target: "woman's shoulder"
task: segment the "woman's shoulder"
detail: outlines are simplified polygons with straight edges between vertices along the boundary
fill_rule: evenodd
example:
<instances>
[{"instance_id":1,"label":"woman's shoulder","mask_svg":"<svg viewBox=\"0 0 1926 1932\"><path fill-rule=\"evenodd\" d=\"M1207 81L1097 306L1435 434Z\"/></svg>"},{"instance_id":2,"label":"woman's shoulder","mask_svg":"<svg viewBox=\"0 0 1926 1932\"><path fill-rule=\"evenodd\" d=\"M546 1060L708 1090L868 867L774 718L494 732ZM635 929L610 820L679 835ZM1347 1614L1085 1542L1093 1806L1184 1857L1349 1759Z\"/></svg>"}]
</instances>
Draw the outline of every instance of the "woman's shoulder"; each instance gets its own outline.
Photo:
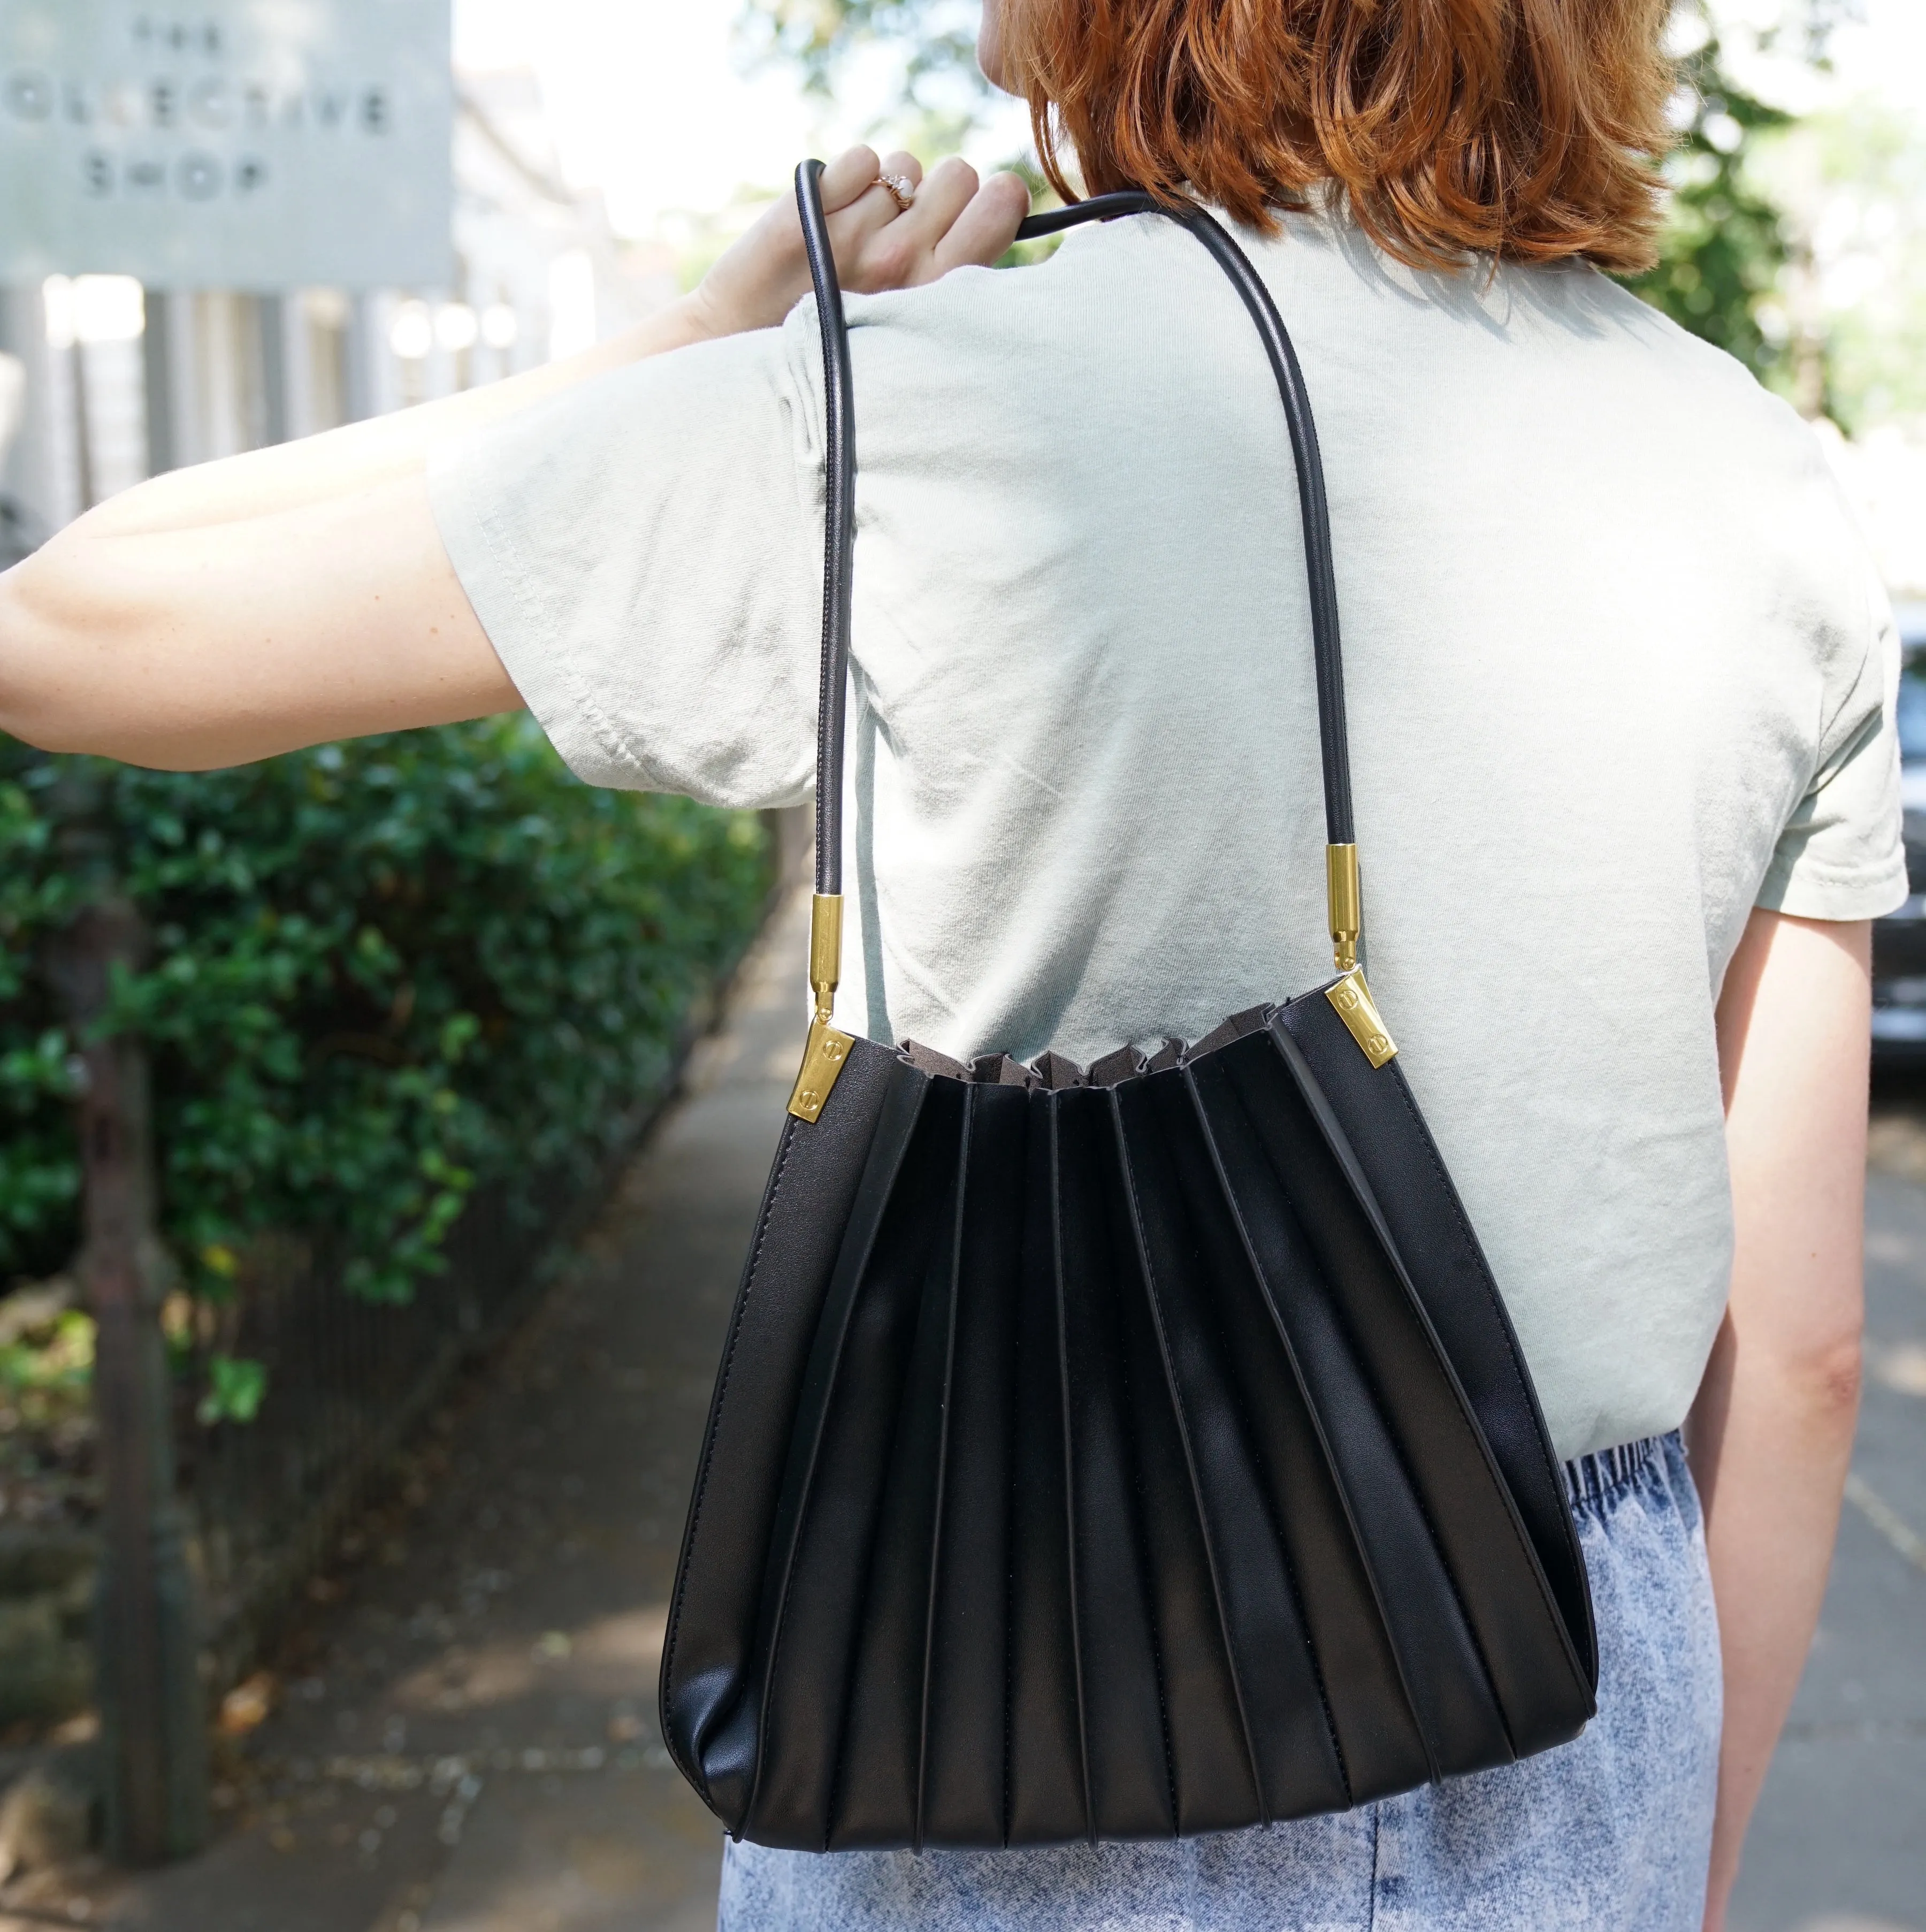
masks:
<instances>
[{"instance_id":1,"label":"woman's shoulder","mask_svg":"<svg viewBox=\"0 0 1926 1932\"><path fill-rule=\"evenodd\" d=\"M1551 359L1641 387L1674 407L1687 392L1696 408L1722 411L1779 438L1800 428L1797 416L1732 356L1684 328L1625 286L1581 259L1544 265L1474 260L1451 272L1412 268L1384 254L1353 223L1322 214L1286 215L1271 236L1240 230L1238 238L1267 280L1291 332L1310 343L1340 334L1386 356L1456 356L1490 380L1493 347L1512 350L1517 364ZM1184 353L1186 323L1204 339L1225 326L1241 333L1250 327L1228 283L1202 249L1174 222L1140 215L1071 231L1047 256L1012 266L960 268L926 286L845 298L852 329L968 350L1138 334L1162 354ZM814 340L812 308L802 332Z\"/></svg>"},{"instance_id":2,"label":"woman's shoulder","mask_svg":"<svg viewBox=\"0 0 1926 1932\"><path fill-rule=\"evenodd\" d=\"M1321 427L1367 442L1376 464L1396 465L1400 449L1457 446L1465 460L1555 478L1602 467L1621 477L1646 466L1666 488L1766 512L1766 524L1810 517L1814 532L1846 535L1828 462L1810 425L1732 356L1694 335L1589 263L1470 265L1453 274L1408 268L1378 250L1352 224L1307 215L1288 218L1274 236L1240 234L1296 341ZM1174 222L1139 216L1072 232L1047 259L1017 268L959 269L928 286L848 299L860 411L879 458L899 442L950 472L955 448L982 434L1024 443L1070 426L1082 446L1221 434L1222 411L1241 412L1265 380L1257 337L1236 293L1204 250ZM821 346L812 304L791 317L788 346L794 378L817 394Z\"/></svg>"},{"instance_id":3,"label":"woman's shoulder","mask_svg":"<svg viewBox=\"0 0 1926 1932\"><path fill-rule=\"evenodd\" d=\"M1128 401L1106 378L1132 336L1148 323L1156 338L1149 358L1184 353L1180 320L1152 320L1170 304L1167 274L1145 253L1156 238L1118 232L1170 224L1142 221L1073 232L1047 257L995 268L958 267L929 284L870 294L844 293L859 424L868 467L901 436L925 448L931 462L948 466L946 452L974 436L1008 437L1025 418L1054 418L1058 405L1084 415L1128 413ZM782 334L788 375L810 410L820 407L822 343L814 298L806 298L791 314Z\"/></svg>"},{"instance_id":4,"label":"woman's shoulder","mask_svg":"<svg viewBox=\"0 0 1926 1932\"><path fill-rule=\"evenodd\" d=\"M1819 456L1810 429L1785 398L1766 387L1751 369L1726 350L1684 328L1625 284L1582 259L1546 265L1506 264L1492 276L1490 304L1503 313L1512 338L1522 346L1569 369L1574 378L1594 382L1634 410L1640 427L1662 438L1669 454L1694 438L1700 448L1744 448L1750 458L1774 458L1802 472Z\"/></svg>"}]
</instances>

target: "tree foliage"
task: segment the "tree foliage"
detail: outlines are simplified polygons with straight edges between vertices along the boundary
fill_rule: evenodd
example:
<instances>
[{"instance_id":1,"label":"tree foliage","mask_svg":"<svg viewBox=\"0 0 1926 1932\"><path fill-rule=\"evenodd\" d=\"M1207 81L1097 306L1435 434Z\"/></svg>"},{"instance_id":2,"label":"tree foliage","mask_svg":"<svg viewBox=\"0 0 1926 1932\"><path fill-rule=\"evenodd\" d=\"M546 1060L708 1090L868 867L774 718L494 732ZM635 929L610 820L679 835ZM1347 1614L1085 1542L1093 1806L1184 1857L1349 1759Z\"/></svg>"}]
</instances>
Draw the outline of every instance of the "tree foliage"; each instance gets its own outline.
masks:
<instances>
[{"instance_id":1,"label":"tree foliage","mask_svg":"<svg viewBox=\"0 0 1926 1932\"><path fill-rule=\"evenodd\" d=\"M812 92L831 92L839 66L857 50L886 46L899 56L901 104L914 113L927 109L929 82L961 83L962 90L980 97L989 92L976 62L976 34L980 8L971 0L746 0L742 23L755 54L794 67Z\"/></svg>"},{"instance_id":2,"label":"tree foliage","mask_svg":"<svg viewBox=\"0 0 1926 1932\"><path fill-rule=\"evenodd\" d=\"M1678 146L1666 162L1672 194L1658 265L1629 285L1684 327L1730 352L1762 378L1792 388L1801 348L1786 320L1781 288L1792 246L1784 213L1754 177L1748 162L1756 139L1788 125L1790 117L1738 85L1731 76L1721 43L1707 22L1701 44L1681 61L1682 101L1686 108ZM975 8L954 0L746 0L744 22L750 41L764 57L791 64L814 92L830 92L841 64L860 52L882 46L896 50L902 63L902 106L909 112L926 112L933 77L949 79L952 102L982 95L974 56ZM1787 16L1807 60L1823 61L1826 38L1846 0L1804 0ZM1685 19L1702 15L1696 0L1686 0Z\"/></svg>"},{"instance_id":3,"label":"tree foliage","mask_svg":"<svg viewBox=\"0 0 1926 1932\"><path fill-rule=\"evenodd\" d=\"M1894 422L1926 423L1926 124L1876 97L1844 101L1809 118L1772 158L1774 177L1784 176L1789 198L1810 204L1817 242L1815 302L1825 338L1826 412L1851 432Z\"/></svg>"},{"instance_id":4,"label":"tree foliage","mask_svg":"<svg viewBox=\"0 0 1926 1932\"><path fill-rule=\"evenodd\" d=\"M766 838L759 820L670 799L596 790L575 782L526 717L332 745L228 771L181 776L86 760L116 846L119 878L152 932L152 962L117 983L110 1024L137 1029L151 1045L163 1234L190 1286L222 1293L250 1238L268 1229L315 1235L340 1260L349 1286L373 1298L405 1299L475 1186L498 1179L514 1186L595 1160L662 1079L692 1000L746 940L767 885ZM44 970L47 944L73 909L78 884L59 853L54 800L74 760L44 758L0 738L0 1280L50 1272L68 1262L78 1235L69 1036Z\"/></svg>"},{"instance_id":5,"label":"tree foliage","mask_svg":"<svg viewBox=\"0 0 1926 1932\"><path fill-rule=\"evenodd\" d=\"M1672 190L1658 264L1629 286L1682 326L1732 355L1762 379L1781 373L1790 352L1781 288L1792 249L1784 213L1751 178L1747 162L1757 136L1789 126L1791 116L1749 94L1726 74L1720 42L1714 36L1681 64L1690 112L1665 169Z\"/></svg>"}]
</instances>

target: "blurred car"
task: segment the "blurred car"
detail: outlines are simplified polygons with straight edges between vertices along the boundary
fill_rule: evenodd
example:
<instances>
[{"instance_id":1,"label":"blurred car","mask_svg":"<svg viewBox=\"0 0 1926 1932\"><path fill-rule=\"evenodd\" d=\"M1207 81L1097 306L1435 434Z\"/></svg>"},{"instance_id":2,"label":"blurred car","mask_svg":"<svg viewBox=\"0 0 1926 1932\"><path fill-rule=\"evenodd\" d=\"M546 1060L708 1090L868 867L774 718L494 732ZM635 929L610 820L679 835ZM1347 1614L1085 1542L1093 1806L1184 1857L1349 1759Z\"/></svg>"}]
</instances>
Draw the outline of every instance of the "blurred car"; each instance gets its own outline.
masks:
<instances>
[{"instance_id":1,"label":"blurred car","mask_svg":"<svg viewBox=\"0 0 1926 1932\"><path fill-rule=\"evenodd\" d=\"M1898 702L1898 724L1902 762L1901 788L1910 896L1900 908L1874 923L1872 1034L1875 1060L1880 1064L1926 1066L1926 603L1897 606L1904 656Z\"/></svg>"}]
</instances>

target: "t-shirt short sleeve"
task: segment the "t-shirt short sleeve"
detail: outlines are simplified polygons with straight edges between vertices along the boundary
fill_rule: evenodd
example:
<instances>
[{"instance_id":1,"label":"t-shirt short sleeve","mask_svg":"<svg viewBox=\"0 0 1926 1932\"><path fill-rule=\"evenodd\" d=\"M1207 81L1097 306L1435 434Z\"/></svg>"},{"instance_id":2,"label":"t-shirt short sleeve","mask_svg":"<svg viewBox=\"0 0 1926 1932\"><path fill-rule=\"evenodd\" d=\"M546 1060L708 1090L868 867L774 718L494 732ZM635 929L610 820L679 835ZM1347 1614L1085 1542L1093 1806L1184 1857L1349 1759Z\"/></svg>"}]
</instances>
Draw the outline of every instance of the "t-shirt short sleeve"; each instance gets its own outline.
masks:
<instances>
[{"instance_id":1,"label":"t-shirt short sleeve","mask_svg":"<svg viewBox=\"0 0 1926 1932\"><path fill-rule=\"evenodd\" d=\"M1880 916L1902 904L1909 890L1903 840L1895 704L1900 665L1900 642L1888 601L1868 571L1867 590L1868 643L1843 694L1831 693L1830 715L1820 733L1815 776L1785 825L1756 902L1760 907L1800 917L1844 921Z\"/></svg>"},{"instance_id":2,"label":"t-shirt short sleeve","mask_svg":"<svg viewBox=\"0 0 1926 1932\"><path fill-rule=\"evenodd\" d=\"M783 331L766 331L686 347L614 370L444 446L430 462L430 500L440 534L464 590L515 686L572 769L590 784L681 793L712 804L758 808L793 803L808 795L812 778L820 580L820 481Z\"/></svg>"}]
</instances>

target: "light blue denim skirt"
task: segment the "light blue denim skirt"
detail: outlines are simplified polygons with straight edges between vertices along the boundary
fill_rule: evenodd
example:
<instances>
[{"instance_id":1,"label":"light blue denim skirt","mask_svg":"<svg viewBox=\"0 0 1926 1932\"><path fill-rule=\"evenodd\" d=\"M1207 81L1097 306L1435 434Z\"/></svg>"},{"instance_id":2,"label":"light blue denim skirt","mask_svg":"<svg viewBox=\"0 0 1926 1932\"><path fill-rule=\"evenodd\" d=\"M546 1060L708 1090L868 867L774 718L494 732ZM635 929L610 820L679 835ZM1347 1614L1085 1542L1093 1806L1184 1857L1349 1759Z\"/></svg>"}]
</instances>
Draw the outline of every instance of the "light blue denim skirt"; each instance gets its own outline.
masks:
<instances>
[{"instance_id":1,"label":"light blue denim skirt","mask_svg":"<svg viewBox=\"0 0 1926 1932\"><path fill-rule=\"evenodd\" d=\"M1698 1502L1677 1435L1631 1444L1567 1465L1568 1490L1588 1566L1601 1648L1598 1715L1577 1740L1532 1759L1340 1814L1187 1840L994 1852L797 1853L732 1844L724 1853L720 1932L1700 1932L1715 1793L1721 1709L1720 1658Z\"/></svg>"}]
</instances>

